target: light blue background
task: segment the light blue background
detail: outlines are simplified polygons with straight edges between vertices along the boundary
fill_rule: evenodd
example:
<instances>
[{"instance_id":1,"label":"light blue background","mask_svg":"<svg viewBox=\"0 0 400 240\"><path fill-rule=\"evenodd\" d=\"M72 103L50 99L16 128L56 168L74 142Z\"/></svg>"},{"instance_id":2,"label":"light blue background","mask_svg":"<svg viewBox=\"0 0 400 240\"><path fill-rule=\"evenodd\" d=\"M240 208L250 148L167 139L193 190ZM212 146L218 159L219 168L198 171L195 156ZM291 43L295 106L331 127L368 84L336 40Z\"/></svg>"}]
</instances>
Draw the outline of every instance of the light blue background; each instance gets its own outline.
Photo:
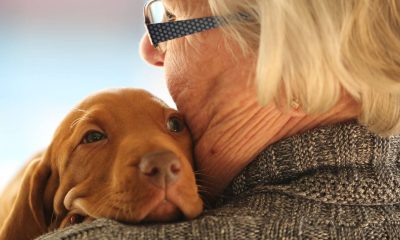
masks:
<instances>
[{"instance_id":1,"label":"light blue background","mask_svg":"<svg viewBox=\"0 0 400 240\"><path fill-rule=\"evenodd\" d=\"M138 51L140 39L144 32L142 12L143 1L115 1L112 6L104 1L95 2L91 5L82 5L86 2L60 0L59 4L48 5L48 1L37 1L49 9L29 7L20 0L20 6L6 0L9 4L7 11L0 11L0 186L0 190L8 180L31 155L47 146L50 142L54 131L64 116L80 101L86 96L99 90L116 87L134 87L147 89L171 105L172 101L168 94L163 77L162 69L150 66L141 60ZM67 9L62 4L69 4Z\"/></svg>"}]
</instances>

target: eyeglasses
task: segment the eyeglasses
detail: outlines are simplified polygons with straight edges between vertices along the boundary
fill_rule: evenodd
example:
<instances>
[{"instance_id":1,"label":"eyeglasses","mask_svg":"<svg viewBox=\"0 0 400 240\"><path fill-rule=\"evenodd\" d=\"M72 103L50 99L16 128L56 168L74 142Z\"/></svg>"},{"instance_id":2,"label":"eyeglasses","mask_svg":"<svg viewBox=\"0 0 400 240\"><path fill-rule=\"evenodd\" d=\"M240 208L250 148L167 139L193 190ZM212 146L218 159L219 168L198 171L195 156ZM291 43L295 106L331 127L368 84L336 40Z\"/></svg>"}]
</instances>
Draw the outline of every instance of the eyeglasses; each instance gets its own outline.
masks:
<instances>
[{"instance_id":1,"label":"eyeglasses","mask_svg":"<svg viewBox=\"0 0 400 240\"><path fill-rule=\"evenodd\" d=\"M222 17L214 16L193 19L176 21L175 16L166 10L161 0L151 0L145 5L144 10L145 23L151 42L154 47L158 47L159 43L178 38L208 30L216 28L226 24L226 22ZM246 13L237 15L241 18L247 18L249 17Z\"/></svg>"},{"instance_id":2,"label":"eyeglasses","mask_svg":"<svg viewBox=\"0 0 400 240\"><path fill-rule=\"evenodd\" d=\"M151 44L155 47L157 47L159 43L178 38L215 28L221 26L223 22L221 18L215 16L193 19L187 20L175 21L175 16L166 10L161 0L151 0L145 5L144 10L145 23L147 28L147 31L150 37Z\"/></svg>"}]
</instances>

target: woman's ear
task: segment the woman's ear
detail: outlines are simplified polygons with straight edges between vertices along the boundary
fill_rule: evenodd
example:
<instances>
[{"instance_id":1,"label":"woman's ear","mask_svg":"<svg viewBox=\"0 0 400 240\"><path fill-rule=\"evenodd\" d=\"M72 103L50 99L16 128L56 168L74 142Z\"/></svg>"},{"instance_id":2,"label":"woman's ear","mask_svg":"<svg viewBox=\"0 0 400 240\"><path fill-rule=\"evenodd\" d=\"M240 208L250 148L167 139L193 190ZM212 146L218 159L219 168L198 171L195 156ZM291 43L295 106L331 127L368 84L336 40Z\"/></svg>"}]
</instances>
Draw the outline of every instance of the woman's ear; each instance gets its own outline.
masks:
<instances>
[{"instance_id":1,"label":"woman's ear","mask_svg":"<svg viewBox=\"0 0 400 240\"><path fill-rule=\"evenodd\" d=\"M10 213L0 229L0 240L11 239L32 239L46 232L47 232L49 222L51 222L52 206L45 206L52 203L52 201L46 201L45 196L46 189L48 186L48 181L51 175L50 161L47 161L46 156L33 159L27 167L18 193ZM53 190L54 186L50 188Z\"/></svg>"}]
</instances>

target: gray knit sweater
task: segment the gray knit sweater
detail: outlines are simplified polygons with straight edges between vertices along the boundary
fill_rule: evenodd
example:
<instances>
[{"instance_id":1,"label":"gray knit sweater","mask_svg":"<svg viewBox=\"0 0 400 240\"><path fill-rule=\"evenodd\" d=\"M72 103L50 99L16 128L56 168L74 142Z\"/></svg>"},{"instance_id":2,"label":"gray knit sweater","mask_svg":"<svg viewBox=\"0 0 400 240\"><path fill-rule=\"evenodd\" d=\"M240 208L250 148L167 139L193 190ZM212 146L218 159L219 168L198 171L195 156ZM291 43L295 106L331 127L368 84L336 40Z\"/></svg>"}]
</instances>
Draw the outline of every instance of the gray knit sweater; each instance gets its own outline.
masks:
<instances>
[{"instance_id":1,"label":"gray knit sweater","mask_svg":"<svg viewBox=\"0 0 400 240\"><path fill-rule=\"evenodd\" d=\"M192 221L169 224L138 226L128 226L111 220L101 219L89 224L78 225L41 237L42 240L49 239L400 239L400 136L385 138L377 137L355 122L348 122L335 125L322 127L282 140L268 147L245 169L236 177L215 209L205 211L203 215Z\"/></svg>"}]
</instances>

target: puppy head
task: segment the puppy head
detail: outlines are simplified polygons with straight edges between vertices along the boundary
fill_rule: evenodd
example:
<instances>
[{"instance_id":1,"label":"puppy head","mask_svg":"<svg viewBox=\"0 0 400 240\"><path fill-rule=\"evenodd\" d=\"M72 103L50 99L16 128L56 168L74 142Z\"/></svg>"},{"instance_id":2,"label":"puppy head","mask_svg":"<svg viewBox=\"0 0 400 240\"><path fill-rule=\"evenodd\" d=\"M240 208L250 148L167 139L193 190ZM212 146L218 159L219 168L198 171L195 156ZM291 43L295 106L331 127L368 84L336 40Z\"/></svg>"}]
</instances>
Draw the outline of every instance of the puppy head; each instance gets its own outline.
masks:
<instances>
[{"instance_id":1,"label":"puppy head","mask_svg":"<svg viewBox=\"0 0 400 240\"><path fill-rule=\"evenodd\" d=\"M198 191L193 171L192 144L188 129L184 126L183 117L176 111L169 108L158 99L143 90L127 89L120 89L96 94L86 99L73 111L65 119L57 130L52 143L47 152L44 160L51 169L46 189L44 198L46 202L52 202L52 208L44 211L48 213L52 212L51 222L56 226L82 221L86 218L109 218L129 223L144 221L166 221L175 220L181 215L188 219L192 219L201 213L203 207Z\"/></svg>"},{"instance_id":2,"label":"puppy head","mask_svg":"<svg viewBox=\"0 0 400 240\"><path fill-rule=\"evenodd\" d=\"M178 113L145 91L130 89L122 89L113 91L103 92L89 97L67 116L56 131L53 141L45 152L30 162L25 172L20 189L8 218L0 228L0 239L31 239L50 230L86 220L105 217L129 223L144 221L168 221L177 219L181 214L189 220L200 214L203 208L193 173L192 146L190 135Z\"/></svg>"}]
</instances>

